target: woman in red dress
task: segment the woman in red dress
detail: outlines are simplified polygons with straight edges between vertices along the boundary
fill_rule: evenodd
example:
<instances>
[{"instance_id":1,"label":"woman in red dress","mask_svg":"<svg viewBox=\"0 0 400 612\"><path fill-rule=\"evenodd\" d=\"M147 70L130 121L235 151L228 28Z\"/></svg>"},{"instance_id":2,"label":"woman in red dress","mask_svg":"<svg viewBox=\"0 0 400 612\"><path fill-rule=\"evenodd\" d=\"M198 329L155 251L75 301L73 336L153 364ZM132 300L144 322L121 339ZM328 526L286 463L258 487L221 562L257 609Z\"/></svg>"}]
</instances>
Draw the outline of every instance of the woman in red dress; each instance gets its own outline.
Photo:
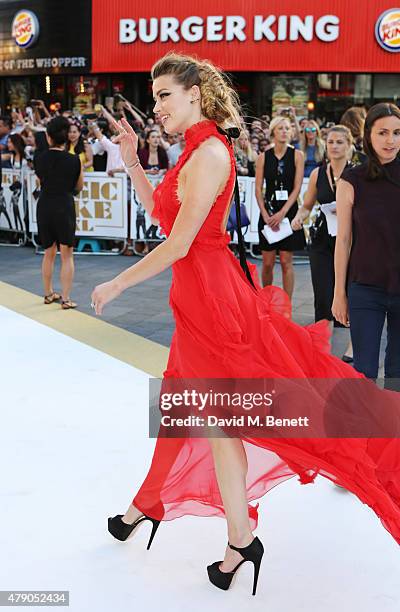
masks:
<instances>
[{"instance_id":1,"label":"woman in red dress","mask_svg":"<svg viewBox=\"0 0 400 612\"><path fill-rule=\"evenodd\" d=\"M303 328L290 321L290 303L283 291L275 287L260 288L254 272L252 285L227 245L230 239L225 230L235 183L235 163L233 146L221 130L240 125L239 109L235 94L219 71L209 63L186 56L169 54L156 63L152 70L155 112L159 115L167 133L185 132L185 148L176 165L154 192L137 158L137 136L125 120L117 124L122 156L139 198L149 214L159 220L168 238L141 261L92 291L92 304L97 314L101 314L105 305L126 289L148 279L172 266L173 273L170 300L176 323L165 379L231 379L300 378L339 379L363 377L342 361L330 355L328 323L322 322ZM267 438L251 436L231 438L158 438L149 473L125 514L109 518L109 531L120 540L125 540L141 521L150 520L153 525L149 546L161 520L171 520L187 514L226 517L229 541L224 559L208 566L209 579L219 588L228 589L237 568L247 559L254 564L254 595L263 551L262 542L252 534L257 524L257 507L250 504L277 484L298 474L302 483L311 482L319 473L346 488L372 507L396 540L400 543L400 498L399 443L395 438L303 439Z\"/></svg>"}]
</instances>

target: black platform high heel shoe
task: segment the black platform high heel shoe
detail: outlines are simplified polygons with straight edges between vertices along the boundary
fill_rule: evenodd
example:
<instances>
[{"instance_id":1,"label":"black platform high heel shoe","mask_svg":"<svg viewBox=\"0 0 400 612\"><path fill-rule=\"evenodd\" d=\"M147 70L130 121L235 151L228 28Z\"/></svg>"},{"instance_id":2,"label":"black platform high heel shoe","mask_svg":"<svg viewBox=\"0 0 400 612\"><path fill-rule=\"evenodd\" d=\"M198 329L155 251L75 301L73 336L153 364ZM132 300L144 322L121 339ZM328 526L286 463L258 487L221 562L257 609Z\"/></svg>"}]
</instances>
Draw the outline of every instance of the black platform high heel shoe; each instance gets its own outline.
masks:
<instances>
[{"instance_id":1,"label":"black platform high heel shoe","mask_svg":"<svg viewBox=\"0 0 400 612\"><path fill-rule=\"evenodd\" d=\"M231 584L233 577L240 566L247 561L252 561L254 568L254 574L252 595L256 595L257 584L262 557L264 553L264 548L258 537L255 537L251 544L243 548L236 547L228 543L230 548L240 553L243 558L231 572L222 572L219 567L222 561L218 561L207 567L207 570L210 581L217 587L224 590L228 590Z\"/></svg>"},{"instance_id":2,"label":"black platform high heel shoe","mask_svg":"<svg viewBox=\"0 0 400 612\"><path fill-rule=\"evenodd\" d=\"M131 534L139 524L147 520L149 520L152 524L152 529L147 548L149 550L157 530L161 521L152 518L146 515L142 515L131 524L128 524L122 521L122 515L117 515L108 519L108 532L120 541L125 541Z\"/></svg>"}]
</instances>

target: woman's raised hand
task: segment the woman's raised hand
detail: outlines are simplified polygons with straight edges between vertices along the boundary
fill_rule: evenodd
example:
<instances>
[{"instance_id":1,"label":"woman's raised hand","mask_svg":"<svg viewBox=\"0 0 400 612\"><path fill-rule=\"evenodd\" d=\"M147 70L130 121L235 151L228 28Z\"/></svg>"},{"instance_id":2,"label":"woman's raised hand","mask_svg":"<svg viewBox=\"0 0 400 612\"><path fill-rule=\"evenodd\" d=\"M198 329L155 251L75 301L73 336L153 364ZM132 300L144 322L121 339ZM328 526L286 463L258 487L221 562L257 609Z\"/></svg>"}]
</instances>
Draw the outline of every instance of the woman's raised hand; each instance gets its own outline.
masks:
<instances>
[{"instance_id":1,"label":"woman's raised hand","mask_svg":"<svg viewBox=\"0 0 400 612\"><path fill-rule=\"evenodd\" d=\"M132 166L138 159L137 153L138 143L138 138L135 132L126 119L124 118L117 122L112 116L107 120L109 120L117 132L117 136L115 137L113 142L119 144L123 161L127 167Z\"/></svg>"}]
</instances>

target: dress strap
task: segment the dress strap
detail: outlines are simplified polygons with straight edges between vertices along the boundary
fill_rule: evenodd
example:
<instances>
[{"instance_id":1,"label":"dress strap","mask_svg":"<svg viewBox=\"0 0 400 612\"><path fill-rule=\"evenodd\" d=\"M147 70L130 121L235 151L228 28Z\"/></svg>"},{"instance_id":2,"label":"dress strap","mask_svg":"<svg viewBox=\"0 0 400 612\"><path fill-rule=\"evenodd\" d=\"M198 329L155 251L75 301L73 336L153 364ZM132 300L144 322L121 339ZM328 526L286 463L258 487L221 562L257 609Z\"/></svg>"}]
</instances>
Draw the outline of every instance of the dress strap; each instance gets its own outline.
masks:
<instances>
[{"instance_id":1,"label":"dress strap","mask_svg":"<svg viewBox=\"0 0 400 612\"><path fill-rule=\"evenodd\" d=\"M255 288L254 282L248 267L241 225L240 197L236 165L235 163L235 178L234 197L236 213L236 229L238 237L239 255L240 264L250 284ZM239 138L240 133L239 129L234 127L232 128L228 128L226 131L217 126L217 130L227 138L231 147L233 148L232 138Z\"/></svg>"}]
</instances>

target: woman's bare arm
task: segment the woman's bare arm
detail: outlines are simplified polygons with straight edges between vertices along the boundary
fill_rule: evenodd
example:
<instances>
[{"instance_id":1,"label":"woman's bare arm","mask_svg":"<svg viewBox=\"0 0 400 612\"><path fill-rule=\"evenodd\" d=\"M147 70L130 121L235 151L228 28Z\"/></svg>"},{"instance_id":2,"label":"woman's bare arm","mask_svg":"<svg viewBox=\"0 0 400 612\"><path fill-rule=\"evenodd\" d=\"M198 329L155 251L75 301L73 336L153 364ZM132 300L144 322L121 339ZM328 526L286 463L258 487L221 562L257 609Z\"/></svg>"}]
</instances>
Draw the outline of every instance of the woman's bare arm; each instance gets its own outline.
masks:
<instances>
[{"instance_id":1,"label":"woman's bare arm","mask_svg":"<svg viewBox=\"0 0 400 612\"><path fill-rule=\"evenodd\" d=\"M295 149L295 176L293 188L292 192L290 193L287 201L280 211L284 212L284 217L290 209L296 202L300 193L303 180L304 176L304 155L302 151Z\"/></svg>"},{"instance_id":2,"label":"woman's bare arm","mask_svg":"<svg viewBox=\"0 0 400 612\"><path fill-rule=\"evenodd\" d=\"M111 115L107 115L108 120L119 134L114 140L114 143L120 143L121 155L127 172L131 179L139 200L151 217L154 206L153 195L154 189L147 178L146 174L141 165L136 163L140 160L137 155L138 137L130 125L124 118L118 123Z\"/></svg>"},{"instance_id":3,"label":"woman's bare arm","mask_svg":"<svg viewBox=\"0 0 400 612\"><path fill-rule=\"evenodd\" d=\"M268 215L265 205L263 194L262 192L264 180L264 171L265 155L264 153L260 153L257 158L256 162L255 171L255 190L256 200L261 212L262 217L265 219Z\"/></svg>"},{"instance_id":4,"label":"woman's bare arm","mask_svg":"<svg viewBox=\"0 0 400 612\"><path fill-rule=\"evenodd\" d=\"M354 190L352 185L348 182L340 179L337 186L336 200L336 204L338 227L335 250L335 292L339 295L346 295L346 283L348 264L352 240L352 210L354 198Z\"/></svg>"},{"instance_id":5,"label":"woman's bare arm","mask_svg":"<svg viewBox=\"0 0 400 612\"><path fill-rule=\"evenodd\" d=\"M96 287L92 295L92 300L96 306L96 313L100 315L105 304L116 297L128 287L132 287L160 273L177 261L186 256L196 236L208 215L217 196L221 191L227 179L227 170L229 166L229 155L223 143L206 141L192 156L186 178L184 190L184 197L169 237L143 259L120 274L108 283Z\"/></svg>"},{"instance_id":6,"label":"woman's bare arm","mask_svg":"<svg viewBox=\"0 0 400 612\"><path fill-rule=\"evenodd\" d=\"M75 186L75 190L79 192L83 189L84 182L83 171L83 167L81 163L81 168L79 177Z\"/></svg>"},{"instance_id":7,"label":"woman's bare arm","mask_svg":"<svg viewBox=\"0 0 400 612\"><path fill-rule=\"evenodd\" d=\"M291 224L292 229L296 231L297 230L301 229L305 220L306 220L310 213L317 200L317 181L319 168L315 168L310 175L309 181L306 193L304 195L304 200L302 205L299 209Z\"/></svg>"},{"instance_id":8,"label":"woman's bare arm","mask_svg":"<svg viewBox=\"0 0 400 612\"><path fill-rule=\"evenodd\" d=\"M349 318L346 288L348 265L352 241L352 211L354 200L354 190L352 185L348 182L342 179L338 181L336 195L336 204L338 227L336 241L334 261L335 261L335 281L334 298L332 308L332 312L335 319L344 325L349 326Z\"/></svg>"}]
</instances>

